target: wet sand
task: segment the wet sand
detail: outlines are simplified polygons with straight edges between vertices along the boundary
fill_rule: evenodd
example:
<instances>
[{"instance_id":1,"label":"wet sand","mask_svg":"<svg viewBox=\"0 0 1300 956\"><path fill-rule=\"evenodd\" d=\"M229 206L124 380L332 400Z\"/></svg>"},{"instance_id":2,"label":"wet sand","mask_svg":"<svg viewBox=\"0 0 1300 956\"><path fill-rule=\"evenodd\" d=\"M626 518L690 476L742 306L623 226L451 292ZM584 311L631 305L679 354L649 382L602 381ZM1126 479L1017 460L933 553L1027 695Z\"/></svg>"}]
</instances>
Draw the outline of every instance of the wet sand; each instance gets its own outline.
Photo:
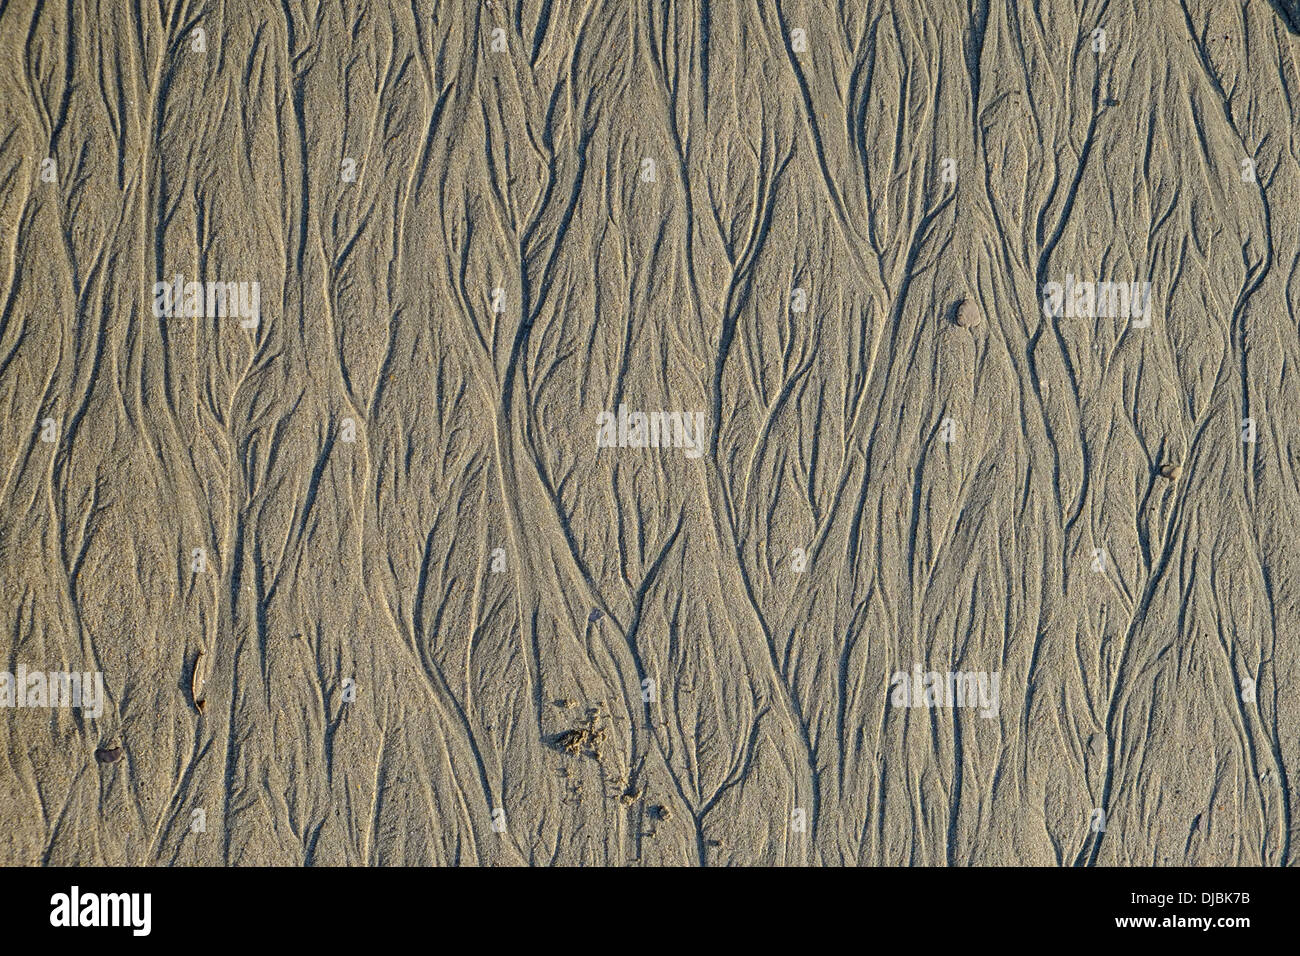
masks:
<instances>
[{"instance_id":1,"label":"wet sand","mask_svg":"<svg viewBox=\"0 0 1300 956\"><path fill-rule=\"evenodd\" d=\"M1288 768L1298 765L1300 299L1300 41L1290 3L1087 4L1070 2L442 3L18 3L0 9L0 614L8 637L0 693L0 862L12 865L1288 864L1295 860ZM102 676L100 698L51 707L50 673Z\"/></svg>"}]
</instances>

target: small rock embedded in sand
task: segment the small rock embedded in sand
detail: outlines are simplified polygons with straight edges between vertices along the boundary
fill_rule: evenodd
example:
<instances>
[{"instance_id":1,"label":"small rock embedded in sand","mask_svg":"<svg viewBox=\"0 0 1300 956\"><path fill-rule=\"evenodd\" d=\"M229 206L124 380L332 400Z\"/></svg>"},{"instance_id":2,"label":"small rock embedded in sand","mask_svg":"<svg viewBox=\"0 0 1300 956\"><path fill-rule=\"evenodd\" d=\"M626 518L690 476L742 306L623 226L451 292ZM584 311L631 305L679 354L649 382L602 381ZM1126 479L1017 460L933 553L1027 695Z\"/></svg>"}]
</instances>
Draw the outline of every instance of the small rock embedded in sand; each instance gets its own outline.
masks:
<instances>
[{"instance_id":1,"label":"small rock embedded in sand","mask_svg":"<svg viewBox=\"0 0 1300 956\"><path fill-rule=\"evenodd\" d=\"M113 748L100 748L95 751L95 756L98 762L103 763L112 763L121 759L122 755L122 749L120 746Z\"/></svg>"},{"instance_id":2,"label":"small rock embedded in sand","mask_svg":"<svg viewBox=\"0 0 1300 956\"><path fill-rule=\"evenodd\" d=\"M603 613L599 608L594 608L589 612L588 621L591 623L595 623L599 621L603 615Z\"/></svg>"},{"instance_id":3,"label":"small rock embedded in sand","mask_svg":"<svg viewBox=\"0 0 1300 956\"><path fill-rule=\"evenodd\" d=\"M955 316L956 324L963 328L973 328L981 323L982 317L975 303L969 299L964 299L958 305Z\"/></svg>"},{"instance_id":4,"label":"small rock embedded in sand","mask_svg":"<svg viewBox=\"0 0 1300 956\"><path fill-rule=\"evenodd\" d=\"M1160 468L1160 475L1165 478L1171 481L1176 481L1182 476L1183 470L1183 465L1176 463L1167 463Z\"/></svg>"}]
</instances>

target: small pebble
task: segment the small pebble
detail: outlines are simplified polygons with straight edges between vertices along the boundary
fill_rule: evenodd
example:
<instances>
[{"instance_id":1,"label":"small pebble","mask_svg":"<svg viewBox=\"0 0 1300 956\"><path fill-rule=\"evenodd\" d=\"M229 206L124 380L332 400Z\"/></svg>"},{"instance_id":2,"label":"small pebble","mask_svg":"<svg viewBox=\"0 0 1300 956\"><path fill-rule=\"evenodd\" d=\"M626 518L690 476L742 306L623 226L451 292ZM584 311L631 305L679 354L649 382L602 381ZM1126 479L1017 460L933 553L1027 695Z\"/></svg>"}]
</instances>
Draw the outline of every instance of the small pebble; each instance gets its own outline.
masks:
<instances>
[{"instance_id":1,"label":"small pebble","mask_svg":"<svg viewBox=\"0 0 1300 956\"><path fill-rule=\"evenodd\" d=\"M594 608L589 612L588 620L591 624L599 621L603 615L603 613L599 608Z\"/></svg>"},{"instance_id":2,"label":"small pebble","mask_svg":"<svg viewBox=\"0 0 1300 956\"><path fill-rule=\"evenodd\" d=\"M955 318L958 326L965 328L972 328L980 324L982 320L979 310L972 300L966 299L958 305Z\"/></svg>"},{"instance_id":3,"label":"small pebble","mask_svg":"<svg viewBox=\"0 0 1300 956\"><path fill-rule=\"evenodd\" d=\"M95 751L95 757L101 763L111 763L120 760L122 756L122 749L120 746L113 748L100 748Z\"/></svg>"},{"instance_id":4,"label":"small pebble","mask_svg":"<svg viewBox=\"0 0 1300 956\"><path fill-rule=\"evenodd\" d=\"M1167 463L1161 467L1160 472L1161 476L1171 481L1177 481L1181 476L1183 472L1183 468L1181 464L1173 463Z\"/></svg>"}]
</instances>

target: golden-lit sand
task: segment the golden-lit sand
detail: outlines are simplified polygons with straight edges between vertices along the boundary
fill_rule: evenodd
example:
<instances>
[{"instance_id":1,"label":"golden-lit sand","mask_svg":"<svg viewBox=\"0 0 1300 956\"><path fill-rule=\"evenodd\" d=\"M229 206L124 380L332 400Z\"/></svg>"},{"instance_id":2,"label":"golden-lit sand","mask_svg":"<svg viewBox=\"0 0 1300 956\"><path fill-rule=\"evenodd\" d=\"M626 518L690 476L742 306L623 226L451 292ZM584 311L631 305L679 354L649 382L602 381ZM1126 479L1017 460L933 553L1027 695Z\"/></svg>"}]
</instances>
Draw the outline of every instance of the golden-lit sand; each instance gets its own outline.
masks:
<instances>
[{"instance_id":1,"label":"golden-lit sand","mask_svg":"<svg viewBox=\"0 0 1300 956\"><path fill-rule=\"evenodd\" d=\"M707 2L18 3L0 11L0 585L11 703L0 710L0 862L8 864L1287 864L1295 861L1289 769L1299 763L1300 147L1300 46L1289 3ZM100 713L26 697L31 671L103 675Z\"/></svg>"}]
</instances>

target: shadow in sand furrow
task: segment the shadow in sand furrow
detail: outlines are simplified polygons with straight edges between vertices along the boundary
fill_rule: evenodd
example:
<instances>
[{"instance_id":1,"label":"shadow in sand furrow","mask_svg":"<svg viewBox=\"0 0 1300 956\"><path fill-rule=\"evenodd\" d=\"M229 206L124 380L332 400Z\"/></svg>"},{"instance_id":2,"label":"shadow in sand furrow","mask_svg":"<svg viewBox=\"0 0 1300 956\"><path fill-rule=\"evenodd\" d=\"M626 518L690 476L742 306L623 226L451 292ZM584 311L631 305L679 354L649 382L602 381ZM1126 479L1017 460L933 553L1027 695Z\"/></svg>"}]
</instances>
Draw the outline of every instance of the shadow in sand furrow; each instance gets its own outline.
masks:
<instances>
[{"instance_id":1,"label":"shadow in sand furrow","mask_svg":"<svg viewBox=\"0 0 1300 956\"><path fill-rule=\"evenodd\" d=\"M1293 34L1300 35L1300 0L1270 0L1271 5Z\"/></svg>"}]
</instances>

